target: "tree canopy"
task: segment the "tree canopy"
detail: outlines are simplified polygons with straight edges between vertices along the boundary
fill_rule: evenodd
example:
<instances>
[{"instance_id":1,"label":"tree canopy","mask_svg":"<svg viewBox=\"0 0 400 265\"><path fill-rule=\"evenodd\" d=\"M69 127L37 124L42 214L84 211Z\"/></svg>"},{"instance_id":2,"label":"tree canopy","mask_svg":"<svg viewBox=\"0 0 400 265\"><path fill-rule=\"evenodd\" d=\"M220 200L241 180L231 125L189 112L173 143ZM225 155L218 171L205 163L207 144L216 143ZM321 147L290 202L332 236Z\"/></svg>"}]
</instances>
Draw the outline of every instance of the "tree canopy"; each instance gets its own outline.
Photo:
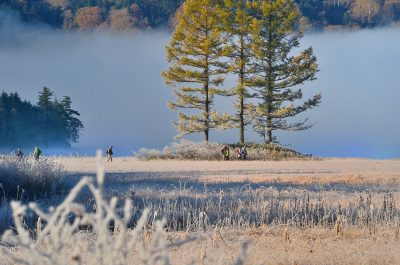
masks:
<instances>
[{"instance_id":1,"label":"tree canopy","mask_svg":"<svg viewBox=\"0 0 400 265\"><path fill-rule=\"evenodd\" d=\"M254 74L250 84L255 90L259 101L255 110L255 116L254 129L270 143L276 141L271 132L276 130L295 131L308 129L311 125L307 123L307 119L300 122L290 122L289 119L318 105L322 96L318 94L303 102L299 102L303 97L302 89L298 87L309 81L313 81L318 70L317 60L313 53L312 46L295 55L293 54L300 45L299 40L302 34L295 31L299 14L293 0L255 0L253 4L255 12L251 29L252 47L254 54L253 68Z\"/></svg>"},{"instance_id":2,"label":"tree canopy","mask_svg":"<svg viewBox=\"0 0 400 265\"><path fill-rule=\"evenodd\" d=\"M189 0L183 5L183 10L178 16L178 22L170 43L167 47L167 58L170 66L163 74L166 84L174 86L177 101L170 103L170 107L178 111L178 121L176 125L180 136L193 133L204 132L206 141L208 141L208 130L215 128L223 129L240 128L240 141L243 145L245 139L244 134L245 126L250 124L269 143L277 141L273 134L275 130L295 131L308 129L312 125L307 123L308 119L294 122L290 119L312 108L318 106L321 100L321 95L317 94L309 99L303 100L302 86L308 81L315 81L318 65L312 47L299 51L301 34L298 30L298 22L300 15L294 0L249 0L243 1ZM214 95L236 97L234 106L237 112L233 115L219 115L215 107L211 112ZM229 74L237 77L236 87L224 89L224 80ZM198 114L181 112L186 109L199 110Z\"/></svg>"},{"instance_id":3,"label":"tree canopy","mask_svg":"<svg viewBox=\"0 0 400 265\"><path fill-rule=\"evenodd\" d=\"M203 131L206 141L209 141L209 130L216 128L224 128L230 117L212 110L215 95L223 95L227 92L220 88L224 80L222 75L228 71L228 64L221 59L228 52L223 45L226 41L219 27L220 15L215 0L188 0L185 4L183 10L178 16L178 24L171 40L167 48L167 58L170 63L170 67L163 74L164 80L175 88L176 101L169 104L170 108L178 110L178 122L175 124L179 132L179 136ZM188 112L186 109L193 110Z\"/></svg>"}]
</instances>

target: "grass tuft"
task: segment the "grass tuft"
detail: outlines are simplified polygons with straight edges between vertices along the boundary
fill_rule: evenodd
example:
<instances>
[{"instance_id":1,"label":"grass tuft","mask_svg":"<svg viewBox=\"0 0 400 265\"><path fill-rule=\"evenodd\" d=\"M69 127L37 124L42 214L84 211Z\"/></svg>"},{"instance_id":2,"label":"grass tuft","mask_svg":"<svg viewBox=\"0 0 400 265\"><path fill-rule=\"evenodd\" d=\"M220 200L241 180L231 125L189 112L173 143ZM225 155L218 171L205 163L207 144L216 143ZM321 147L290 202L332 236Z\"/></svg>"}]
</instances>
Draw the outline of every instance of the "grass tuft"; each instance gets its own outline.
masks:
<instances>
[{"instance_id":1,"label":"grass tuft","mask_svg":"<svg viewBox=\"0 0 400 265\"><path fill-rule=\"evenodd\" d=\"M9 156L0 156L0 191L3 198L20 200L27 199L34 199L44 197L49 197L54 195L60 187L62 178L65 174L63 167L49 158L41 158L38 162L32 158L26 158L20 159L15 156L11 155Z\"/></svg>"}]
</instances>

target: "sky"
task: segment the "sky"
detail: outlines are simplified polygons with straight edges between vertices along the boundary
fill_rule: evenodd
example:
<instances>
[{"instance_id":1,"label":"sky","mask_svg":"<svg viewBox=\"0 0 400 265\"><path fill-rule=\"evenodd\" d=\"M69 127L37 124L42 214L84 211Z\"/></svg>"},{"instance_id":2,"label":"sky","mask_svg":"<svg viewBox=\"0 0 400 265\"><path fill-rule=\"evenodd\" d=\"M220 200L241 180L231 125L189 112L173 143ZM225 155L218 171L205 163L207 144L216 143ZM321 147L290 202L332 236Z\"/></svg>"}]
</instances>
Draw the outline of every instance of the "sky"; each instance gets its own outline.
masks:
<instances>
[{"instance_id":1,"label":"sky","mask_svg":"<svg viewBox=\"0 0 400 265\"><path fill-rule=\"evenodd\" d=\"M15 16L0 13L0 91L18 92L22 98L36 104L38 92L46 85L60 98L66 95L71 96L73 107L81 113L81 119L85 126L79 143L73 146L72 151L92 155L98 149L113 144L116 154L126 155L142 147L159 149L175 140L176 130L171 124L177 117L175 112L167 108L167 100L174 100L173 89L164 84L160 74L168 66L165 56L165 47L172 33L163 31L139 32L128 34L118 34L106 32L82 33L70 33L53 30L41 25L22 25ZM317 93L322 93L322 104L306 114L315 125L311 129L300 132L276 132L281 144L305 153L326 157L362 157L383 159L400 157L400 106L398 102L400 97L400 31L393 27L384 29L306 34L301 41L302 49L312 45L320 67L316 80L303 86L304 95L309 97ZM210 140L218 142L237 142L239 137L237 130L211 132ZM232 109L230 100L218 99L215 107L228 112ZM246 139L250 141L261 141L260 137L248 128ZM203 135L195 135L187 138L196 141L202 140ZM227 80L226 85L232 84L234 80Z\"/></svg>"}]
</instances>

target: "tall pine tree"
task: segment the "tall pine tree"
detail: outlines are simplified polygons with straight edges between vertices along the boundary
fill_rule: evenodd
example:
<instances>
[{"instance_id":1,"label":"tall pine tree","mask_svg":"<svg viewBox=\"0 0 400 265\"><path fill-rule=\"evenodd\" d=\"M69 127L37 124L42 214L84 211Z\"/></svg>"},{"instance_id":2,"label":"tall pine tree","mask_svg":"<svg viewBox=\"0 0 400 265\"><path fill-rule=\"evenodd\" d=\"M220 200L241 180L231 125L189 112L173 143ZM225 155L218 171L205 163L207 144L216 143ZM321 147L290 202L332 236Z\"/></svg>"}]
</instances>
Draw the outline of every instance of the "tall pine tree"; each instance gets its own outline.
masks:
<instances>
[{"instance_id":1,"label":"tall pine tree","mask_svg":"<svg viewBox=\"0 0 400 265\"><path fill-rule=\"evenodd\" d=\"M250 36L252 19L254 19L251 15L251 2L247 0L225 0L221 3L222 23L223 29L229 37L229 41L228 44L231 52L228 56L231 60L231 65L230 69L237 77L237 82L232 94L236 96L237 99L234 106L236 110L235 121L235 127L239 128L239 136L241 144L244 144L245 138L245 127L251 123L251 119L249 113L253 106L246 100L252 97L248 89L248 80L251 75L251 71L250 62L253 56L251 49L251 40Z\"/></svg>"},{"instance_id":2,"label":"tall pine tree","mask_svg":"<svg viewBox=\"0 0 400 265\"><path fill-rule=\"evenodd\" d=\"M49 88L45 87L43 87L42 91L39 92L38 100L38 104L37 104L40 109L44 111L50 111L51 107L51 99L53 95L53 93Z\"/></svg>"},{"instance_id":3,"label":"tall pine tree","mask_svg":"<svg viewBox=\"0 0 400 265\"><path fill-rule=\"evenodd\" d=\"M51 100L54 93L47 87L43 87L42 91L39 92L38 101L37 105L40 109L39 118L39 134L41 138L39 141L47 145L58 140L53 139L54 135L53 130L54 132L54 126L53 122L55 115L54 109L54 105Z\"/></svg>"},{"instance_id":4,"label":"tall pine tree","mask_svg":"<svg viewBox=\"0 0 400 265\"><path fill-rule=\"evenodd\" d=\"M295 131L302 130L312 127L307 123L307 119L292 123L288 119L319 105L322 96L318 94L300 103L303 96L300 86L307 81L315 80L318 69L317 60L311 47L301 51L298 55L294 55L295 49L299 47L299 40L302 34L295 32L299 16L297 6L293 0L255 0L252 7L256 10L252 26L252 50L255 56L254 66L255 74L250 84L254 89L260 102L256 107L254 129L266 138L267 143L275 142L272 132L276 130Z\"/></svg>"},{"instance_id":5,"label":"tall pine tree","mask_svg":"<svg viewBox=\"0 0 400 265\"><path fill-rule=\"evenodd\" d=\"M205 141L209 141L209 131L214 128L223 129L229 127L230 116L227 114L221 114L212 110L215 95L225 95L228 93L220 87L224 80L221 75L227 72L228 64L222 58L227 55L228 51L224 44L226 41L221 33L219 25L221 21L217 6L217 0L187 0L184 4L182 12L177 15L178 23L171 40L167 47L167 58L170 65L167 71L163 72L162 75L166 83L173 86L175 90L176 102L168 102L171 109L178 110L178 120L175 124L179 132L179 136L195 133L204 133Z\"/></svg>"},{"instance_id":6,"label":"tall pine tree","mask_svg":"<svg viewBox=\"0 0 400 265\"><path fill-rule=\"evenodd\" d=\"M72 102L70 97L68 96L64 96L62 102L61 100L62 113L61 117L62 117L64 124L64 129L66 133L69 144L78 142L78 141L80 134L80 130L84 127L82 123L77 117L80 117L80 113L79 112L72 109L71 106Z\"/></svg>"},{"instance_id":7,"label":"tall pine tree","mask_svg":"<svg viewBox=\"0 0 400 265\"><path fill-rule=\"evenodd\" d=\"M40 137L43 138L39 141L47 145L63 145L68 146L78 141L80 132L83 127L82 122L78 119L79 113L71 108L71 101L70 97L66 96L60 101L56 99L52 100L53 92L45 86L39 94L38 106L40 111L39 113L40 117Z\"/></svg>"}]
</instances>

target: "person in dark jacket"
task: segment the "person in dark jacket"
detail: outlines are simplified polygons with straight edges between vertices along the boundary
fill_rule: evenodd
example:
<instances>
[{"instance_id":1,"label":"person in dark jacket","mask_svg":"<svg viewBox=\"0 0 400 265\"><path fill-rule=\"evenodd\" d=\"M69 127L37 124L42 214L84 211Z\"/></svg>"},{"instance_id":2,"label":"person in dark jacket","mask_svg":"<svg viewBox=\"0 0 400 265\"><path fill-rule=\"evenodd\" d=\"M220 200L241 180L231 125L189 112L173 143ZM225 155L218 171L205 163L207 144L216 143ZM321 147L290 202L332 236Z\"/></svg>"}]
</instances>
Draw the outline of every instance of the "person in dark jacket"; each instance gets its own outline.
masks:
<instances>
[{"instance_id":1,"label":"person in dark jacket","mask_svg":"<svg viewBox=\"0 0 400 265\"><path fill-rule=\"evenodd\" d=\"M241 147L243 148L240 148L240 156L242 160L246 160L247 158L247 151L245 147Z\"/></svg>"},{"instance_id":2,"label":"person in dark jacket","mask_svg":"<svg viewBox=\"0 0 400 265\"><path fill-rule=\"evenodd\" d=\"M112 162L113 150L112 151L113 147L112 144L108 149L107 147L106 153L108 157L107 162L110 162L108 161Z\"/></svg>"},{"instance_id":3,"label":"person in dark jacket","mask_svg":"<svg viewBox=\"0 0 400 265\"><path fill-rule=\"evenodd\" d=\"M15 153L16 157L20 160L22 160L24 156L24 153L18 148L16 152Z\"/></svg>"}]
</instances>

